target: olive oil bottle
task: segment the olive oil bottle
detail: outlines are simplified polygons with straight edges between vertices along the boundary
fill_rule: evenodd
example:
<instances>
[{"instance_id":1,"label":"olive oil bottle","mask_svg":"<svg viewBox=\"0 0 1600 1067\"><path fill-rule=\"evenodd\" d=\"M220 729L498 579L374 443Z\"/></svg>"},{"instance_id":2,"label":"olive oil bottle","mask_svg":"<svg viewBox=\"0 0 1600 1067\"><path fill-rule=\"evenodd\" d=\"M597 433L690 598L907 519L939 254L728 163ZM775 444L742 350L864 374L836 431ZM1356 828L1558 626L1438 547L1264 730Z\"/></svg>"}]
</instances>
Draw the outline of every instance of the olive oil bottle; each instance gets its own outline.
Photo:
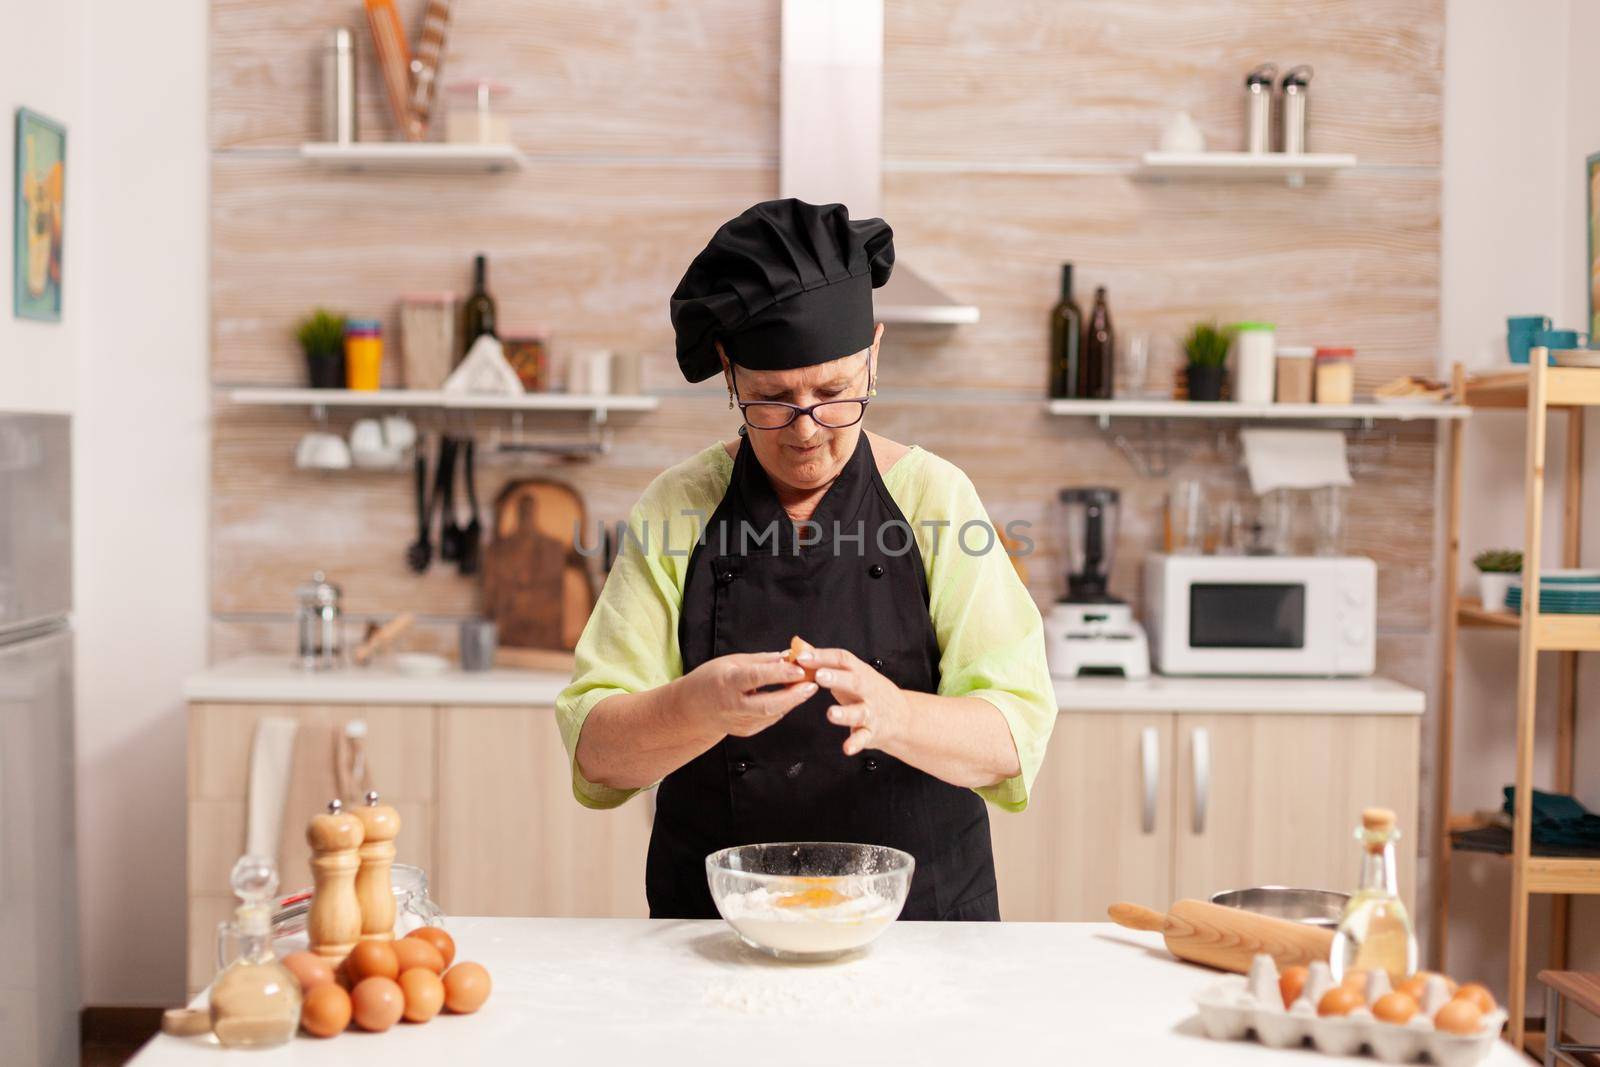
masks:
<instances>
[{"instance_id":1,"label":"olive oil bottle","mask_svg":"<svg viewBox=\"0 0 1600 1067\"><path fill-rule=\"evenodd\" d=\"M1397 890L1394 843L1399 837L1393 810L1373 808L1362 811L1362 826L1355 834L1363 849L1360 885L1343 912L1332 944L1330 966L1335 982L1351 971L1386 971L1394 984L1416 972L1417 946L1412 923Z\"/></svg>"}]
</instances>

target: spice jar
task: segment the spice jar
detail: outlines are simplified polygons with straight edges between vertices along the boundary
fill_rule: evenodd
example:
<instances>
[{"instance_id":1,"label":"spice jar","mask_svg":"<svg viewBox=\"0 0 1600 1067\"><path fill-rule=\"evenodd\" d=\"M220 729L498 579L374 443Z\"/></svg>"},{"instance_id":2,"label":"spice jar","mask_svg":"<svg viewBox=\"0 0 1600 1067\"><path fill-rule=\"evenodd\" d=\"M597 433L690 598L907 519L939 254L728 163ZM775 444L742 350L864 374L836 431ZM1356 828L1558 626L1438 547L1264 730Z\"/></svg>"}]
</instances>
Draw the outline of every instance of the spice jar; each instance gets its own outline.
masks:
<instances>
[{"instance_id":1,"label":"spice jar","mask_svg":"<svg viewBox=\"0 0 1600 1067\"><path fill-rule=\"evenodd\" d=\"M1304 404L1312 402L1313 394L1315 348L1308 346L1278 346L1276 350L1276 402Z\"/></svg>"},{"instance_id":2,"label":"spice jar","mask_svg":"<svg viewBox=\"0 0 1600 1067\"><path fill-rule=\"evenodd\" d=\"M1349 404L1353 402L1354 388L1354 349L1346 347L1318 347L1315 352L1315 402L1321 404Z\"/></svg>"},{"instance_id":3,"label":"spice jar","mask_svg":"<svg viewBox=\"0 0 1600 1067\"><path fill-rule=\"evenodd\" d=\"M1253 321L1236 323L1233 328L1235 333L1233 364L1233 398L1236 402L1255 405L1271 404L1274 394L1274 369L1275 331L1273 324Z\"/></svg>"},{"instance_id":4,"label":"spice jar","mask_svg":"<svg viewBox=\"0 0 1600 1067\"><path fill-rule=\"evenodd\" d=\"M346 322L345 337L346 387L351 390L374 391L380 388L383 347L381 322L374 319L351 319Z\"/></svg>"},{"instance_id":5,"label":"spice jar","mask_svg":"<svg viewBox=\"0 0 1600 1067\"><path fill-rule=\"evenodd\" d=\"M441 292L407 294L401 297L400 328L401 356L405 387L411 389L438 390L453 369L456 345L455 293Z\"/></svg>"}]
</instances>

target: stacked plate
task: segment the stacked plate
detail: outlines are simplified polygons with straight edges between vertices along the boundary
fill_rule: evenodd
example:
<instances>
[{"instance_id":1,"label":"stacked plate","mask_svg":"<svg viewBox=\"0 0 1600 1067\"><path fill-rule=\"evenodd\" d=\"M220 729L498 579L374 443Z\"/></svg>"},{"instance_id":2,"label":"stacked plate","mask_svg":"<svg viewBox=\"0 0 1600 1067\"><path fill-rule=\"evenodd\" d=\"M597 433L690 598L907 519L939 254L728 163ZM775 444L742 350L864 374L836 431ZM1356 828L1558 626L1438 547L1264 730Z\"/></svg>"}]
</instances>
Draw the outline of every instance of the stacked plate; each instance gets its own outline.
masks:
<instances>
[{"instance_id":1,"label":"stacked plate","mask_svg":"<svg viewBox=\"0 0 1600 1067\"><path fill-rule=\"evenodd\" d=\"M1541 573L1540 612L1544 614L1600 614L1600 570L1556 570ZM1519 613L1522 605L1522 583L1519 577L1510 584L1505 605L1512 613Z\"/></svg>"}]
</instances>

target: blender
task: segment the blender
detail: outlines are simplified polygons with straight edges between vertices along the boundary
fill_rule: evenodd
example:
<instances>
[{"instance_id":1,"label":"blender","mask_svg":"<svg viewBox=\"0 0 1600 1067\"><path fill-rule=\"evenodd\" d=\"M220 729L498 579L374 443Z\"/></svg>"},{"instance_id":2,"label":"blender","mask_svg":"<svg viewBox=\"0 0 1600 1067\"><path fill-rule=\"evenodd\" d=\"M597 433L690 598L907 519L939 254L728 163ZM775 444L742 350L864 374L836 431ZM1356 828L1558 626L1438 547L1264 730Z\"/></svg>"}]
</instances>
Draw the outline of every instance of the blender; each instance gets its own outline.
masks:
<instances>
[{"instance_id":1,"label":"blender","mask_svg":"<svg viewBox=\"0 0 1600 1067\"><path fill-rule=\"evenodd\" d=\"M1116 489L1101 487L1063 488L1058 497L1064 508L1068 545L1067 595L1053 606L1045 620L1047 654L1053 676L1072 679L1083 675L1111 675L1140 680L1149 676L1148 645L1144 629L1134 618L1130 606L1109 592L1119 513L1119 495Z\"/></svg>"}]
</instances>

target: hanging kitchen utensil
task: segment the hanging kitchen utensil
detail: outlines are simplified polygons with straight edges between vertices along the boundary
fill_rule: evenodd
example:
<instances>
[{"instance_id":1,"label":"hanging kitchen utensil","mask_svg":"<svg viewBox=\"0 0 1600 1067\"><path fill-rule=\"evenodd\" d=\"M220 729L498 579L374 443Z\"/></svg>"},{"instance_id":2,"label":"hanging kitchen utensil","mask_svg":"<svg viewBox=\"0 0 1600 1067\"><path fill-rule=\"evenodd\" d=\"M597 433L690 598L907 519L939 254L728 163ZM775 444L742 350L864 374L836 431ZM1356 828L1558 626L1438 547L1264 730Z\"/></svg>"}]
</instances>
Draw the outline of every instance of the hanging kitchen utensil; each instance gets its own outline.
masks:
<instances>
[{"instance_id":1,"label":"hanging kitchen utensil","mask_svg":"<svg viewBox=\"0 0 1600 1067\"><path fill-rule=\"evenodd\" d=\"M427 493L427 460L423 449L419 447L414 460L414 474L418 529L417 540L407 548L407 563L412 571L420 574L428 569L432 552L429 541L430 511Z\"/></svg>"},{"instance_id":2,"label":"hanging kitchen utensil","mask_svg":"<svg viewBox=\"0 0 1600 1067\"><path fill-rule=\"evenodd\" d=\"M462 539L459 566L460 573L465 576L476 575L481 568L483 531L479 516L479 507L475 489L475 441L469 437L463 444L463 469L462 476L465 483L466 497L469 509L469 518L461 533Z\"/></svg>"},{"instance_id":3,"label":"hanging kitchen utensil","mask_svg":"<svg viewBox=\"0 0 1600 1067\"><path fill-rule=\"evenodd\" d=\"M443 437L440 462L442 495L442 512L439 557L441 561L456 562L460 560L464 532L458 521L455 496L455 471L459 450L459 442L449 437Z\"/></svg>"}]
</instances>

